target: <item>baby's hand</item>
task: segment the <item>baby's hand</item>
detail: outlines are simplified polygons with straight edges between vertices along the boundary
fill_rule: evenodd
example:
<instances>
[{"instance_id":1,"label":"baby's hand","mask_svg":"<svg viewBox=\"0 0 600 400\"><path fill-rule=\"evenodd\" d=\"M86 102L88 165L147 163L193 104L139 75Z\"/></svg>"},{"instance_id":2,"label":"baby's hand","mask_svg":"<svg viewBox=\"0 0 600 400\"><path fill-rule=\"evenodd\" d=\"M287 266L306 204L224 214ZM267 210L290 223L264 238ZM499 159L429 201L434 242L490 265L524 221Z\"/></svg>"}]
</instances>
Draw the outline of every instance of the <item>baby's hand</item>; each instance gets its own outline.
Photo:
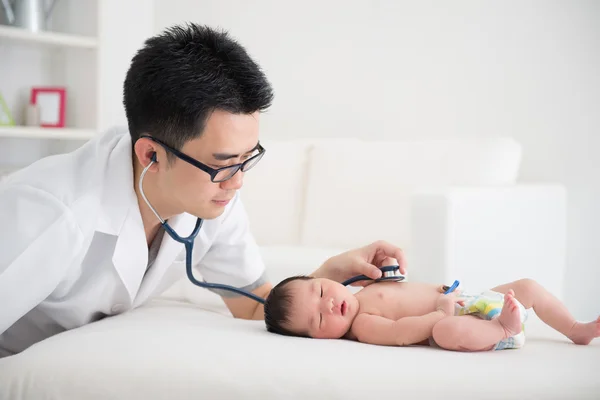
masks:
<instances>
[{"instance_id":1,"label":"baby's hand","mask_svg":"<svg viewBox=\"0 0 600 400\"><path fill-rule=\"evenodd\" d=\"M455 304L457 303L462 306L464 306L464 299L455 292L447 294L443 294L439 296L436 307L436 310L444 313L448 316L454 316Z\"/></svg>"}]
</instances>

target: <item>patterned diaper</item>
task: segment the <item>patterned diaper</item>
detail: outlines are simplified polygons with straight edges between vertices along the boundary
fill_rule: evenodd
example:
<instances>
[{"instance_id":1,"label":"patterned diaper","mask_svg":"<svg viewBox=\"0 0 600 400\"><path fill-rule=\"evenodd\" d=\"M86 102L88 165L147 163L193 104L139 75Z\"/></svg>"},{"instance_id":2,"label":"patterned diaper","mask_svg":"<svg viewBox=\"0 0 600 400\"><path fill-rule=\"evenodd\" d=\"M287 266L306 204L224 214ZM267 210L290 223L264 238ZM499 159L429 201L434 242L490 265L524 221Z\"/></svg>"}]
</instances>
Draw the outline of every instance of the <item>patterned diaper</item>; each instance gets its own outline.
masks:
<instances>
[{"instance_id":1,"label":"patterned diaper","mask_svg":"<svg viewBox=\"0 0 600 400\"><path fill-rule=\"evenodd\" d=\"M474 315L486 320L491 320L496 318L500 315L504 302L504 294L489 290L478 294L472 294L458 290L457 294L464 299L465 306L455 304L455 315L460 316L469 314ZM496 344L493 350L516 349L523 347L525 342L524 324L528 317L527 311L523 305L517 301L519 307L522 326L522 331L518 334L503 340Z\"/></svg>"}]
</instances>

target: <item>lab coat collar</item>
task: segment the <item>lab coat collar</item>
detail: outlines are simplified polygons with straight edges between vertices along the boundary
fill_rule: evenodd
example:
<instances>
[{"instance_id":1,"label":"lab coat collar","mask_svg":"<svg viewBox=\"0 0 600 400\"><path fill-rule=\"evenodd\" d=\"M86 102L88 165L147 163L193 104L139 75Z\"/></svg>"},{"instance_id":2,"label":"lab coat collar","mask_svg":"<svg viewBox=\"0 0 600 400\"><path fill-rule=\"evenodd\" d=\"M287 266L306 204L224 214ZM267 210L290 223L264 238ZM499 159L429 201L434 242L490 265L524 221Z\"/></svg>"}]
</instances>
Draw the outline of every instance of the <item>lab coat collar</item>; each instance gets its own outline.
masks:
<instances>
[{"instance_id":1,"label":"lab coat collar","mask_svg":"<svg viewBox=\"0 0 600 400\"><path fill-rule=\"evenodd\" d=\"M112 260L114 265L129 293L132 301L137 297L141 300L150 296L152 292L176 257L184 250L184 245L174 240L165 232L156 258L151 269L146 273L148 262L148 247L138 202L134 187L132 156L132 144L130 135L126 132L115 147L110 156L105 177L101 211L98 222L97 230L106 234L118 236ZM170 219L168 223L180 236L186 236L191 233L196 222L196 217L186 214L181 214Z\"/></svg>"},{"instance_id":2,"label":"lab coat collar","mask_svg":"<svg viewBox=\"0 0 600 400\"><path fill-rule=\"evenodd\" d=\"M119 235L125 223L126 218L130 212L139 216L139 223L142 224L141 216L134 187L131 138L128 132L125 132L115 146L111 153L106 166L106 172L103 184L103 189L101 209L96 230L103 233L111 235Z\"/></svg>"},{"instance_id":3,"label":"lab coat collar","mask_svg":"<svg viewBox=\"0 0 600 400\"><path fill-rule=\"evenodd\" d=\"M128 292L132 301L136 294L146 269L148 258L148 249L142 220L136 195L134 188L131 138L128 132L125 132L112 150L107 163L103 186L102 202L96 230L109 235L117 236L116 244L112 259L113 264Z\"/></svg>"}]
</instances>

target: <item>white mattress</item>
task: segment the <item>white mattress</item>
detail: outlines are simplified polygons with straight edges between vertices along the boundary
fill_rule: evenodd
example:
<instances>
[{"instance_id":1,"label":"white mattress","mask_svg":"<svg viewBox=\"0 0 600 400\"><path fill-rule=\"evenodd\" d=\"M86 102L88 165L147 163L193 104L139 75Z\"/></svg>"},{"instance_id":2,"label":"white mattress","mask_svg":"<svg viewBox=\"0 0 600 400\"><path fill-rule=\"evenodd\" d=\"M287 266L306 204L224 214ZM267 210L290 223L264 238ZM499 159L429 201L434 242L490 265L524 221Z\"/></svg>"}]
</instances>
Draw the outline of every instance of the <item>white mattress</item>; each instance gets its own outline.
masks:
<instances>
[{"instance_id":1,"label":"white mattress","mask_svg":"<svg viewBox=\"0 0 600 400\"><path fill-rule=\"evenodd\" d=\"M586 347L573 345L559 335L540 325L535 315L527 325L527 346L519 350L467 354L423 347L398 348L368 345L342 340L319 340L285 337L266 332L262 321L233 320L215 294L200 290L195 299L200 305L165 299L159 299L137 310L58 335L34 346L19 355L0 360L0 399L85 399L89 400L126 399L302 399L315 398L338 399L537 399L600 399L600 341Z\"/></svg>"}]
</instances>

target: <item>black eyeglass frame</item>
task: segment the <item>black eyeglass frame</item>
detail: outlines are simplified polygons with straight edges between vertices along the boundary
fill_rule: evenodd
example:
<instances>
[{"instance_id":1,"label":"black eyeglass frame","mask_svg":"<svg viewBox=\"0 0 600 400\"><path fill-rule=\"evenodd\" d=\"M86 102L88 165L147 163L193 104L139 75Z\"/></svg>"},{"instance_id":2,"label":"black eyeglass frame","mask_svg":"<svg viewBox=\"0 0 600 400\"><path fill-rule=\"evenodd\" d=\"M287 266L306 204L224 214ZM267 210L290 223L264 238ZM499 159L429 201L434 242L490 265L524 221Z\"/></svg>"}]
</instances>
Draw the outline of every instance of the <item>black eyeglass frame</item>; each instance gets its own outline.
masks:
<instances>
[{"instance_id":1,"label":"black eyeglass frame","mask_svg":"<svg viewBox=\"0 0 600 400\"><path fill-rule=\"evenodd\" d=\"M256 149L260 152L241 163L240 163L216 169L210 167L170 146L158 139L149 135L141 135L140 138L147 138L159 144L177 157L203 171L209 174L213 183L220 183L229 180L240 170L244 173L256 165L265 154L266 150L259 142ZM215 180L218 173L225 170L230 170L233 172L227 178L220 180ZM253 161L255 161L248 170L243 168Z\"/></svg>"}]
</instances>

